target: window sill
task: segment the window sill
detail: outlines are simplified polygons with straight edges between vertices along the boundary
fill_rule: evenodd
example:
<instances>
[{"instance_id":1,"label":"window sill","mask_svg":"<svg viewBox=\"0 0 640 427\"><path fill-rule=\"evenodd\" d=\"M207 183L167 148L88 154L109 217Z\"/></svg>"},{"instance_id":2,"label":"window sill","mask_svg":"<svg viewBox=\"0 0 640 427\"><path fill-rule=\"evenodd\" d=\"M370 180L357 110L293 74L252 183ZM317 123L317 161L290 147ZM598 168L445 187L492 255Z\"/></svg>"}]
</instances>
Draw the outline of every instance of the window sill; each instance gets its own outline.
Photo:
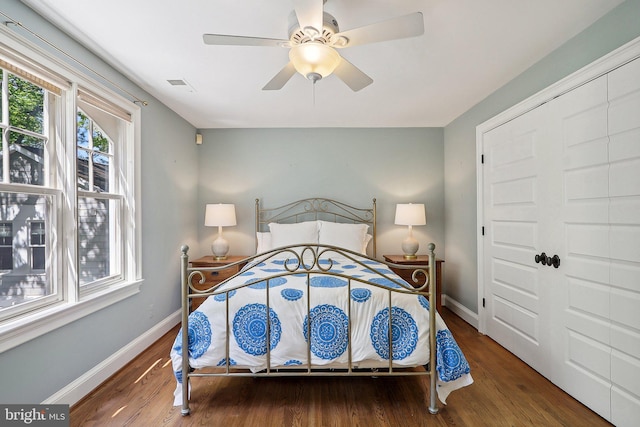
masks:
<instances>
[{"instance_id":1,"label":"window sill","mask_svg":"<svg viewBox=\"0 0 640 427\"><path fill-rule=\"evenodd\" d=\"M0 353L10 349L65 325L139 293L142 280L136 281L110 287L101 292L97 292L88 296L82 301L75 303L62 302L48 308L41 309L28 316L24 316L14 321L10 321L0 327Z\"/></svg>"}]
</instances>

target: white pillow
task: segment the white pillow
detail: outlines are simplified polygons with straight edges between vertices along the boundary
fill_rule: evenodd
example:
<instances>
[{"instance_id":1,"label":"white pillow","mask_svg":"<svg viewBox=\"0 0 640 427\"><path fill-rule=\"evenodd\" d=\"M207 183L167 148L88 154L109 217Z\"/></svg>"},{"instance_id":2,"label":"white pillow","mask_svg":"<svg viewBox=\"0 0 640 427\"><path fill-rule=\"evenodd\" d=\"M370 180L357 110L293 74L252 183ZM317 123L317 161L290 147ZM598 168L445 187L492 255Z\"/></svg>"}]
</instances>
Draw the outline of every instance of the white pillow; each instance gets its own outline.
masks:
<instances>
[{"instance_id":1,"label":"white pillow","mask_svg":"<svg viewBox=\"0 0 640 427\"><path fill-rule=\"evenodd\" d=\"M256 253L262 253L272 249L273 247L271 242L272 238L270 232L256 232L257 240L257 246Z\"/></svg>"},{"instance_id":2,"label":"white pillow","mask_svg":"<svg viewBox=\"0 0 640 427\"><path fill-rule=\"evenodd\" d=\"M370 234L366 234L365 237L362 248L361 252L363 255L367 255L367 250L369 242L373 239L373 236Z\"/></svg>"},{"instance_id":3,"label":"white pillow","mask_svg":"<svg viewBox=\"0 0 640 427\"><path fill-rule=\"evenodd\" d=\"M317 221L308 221L294 224L286 224L270 223L269 228L271 232L271 244L273 248L295 244L318 243L318 226Z\"/></svg>"},{"instance_id":4,"label":"white pillow","mask_svg":"<svg viewBox=\"0 0 640 427\"><path fill-rule=\"evenodd\" d=\"M360 253L366 252L366 244L369 242L366 239L368 228L368 224L357 224L335 223L324 221L318 221L319 225L319 243L322 244L336 246Z\"/></svg>"}]
</instances>

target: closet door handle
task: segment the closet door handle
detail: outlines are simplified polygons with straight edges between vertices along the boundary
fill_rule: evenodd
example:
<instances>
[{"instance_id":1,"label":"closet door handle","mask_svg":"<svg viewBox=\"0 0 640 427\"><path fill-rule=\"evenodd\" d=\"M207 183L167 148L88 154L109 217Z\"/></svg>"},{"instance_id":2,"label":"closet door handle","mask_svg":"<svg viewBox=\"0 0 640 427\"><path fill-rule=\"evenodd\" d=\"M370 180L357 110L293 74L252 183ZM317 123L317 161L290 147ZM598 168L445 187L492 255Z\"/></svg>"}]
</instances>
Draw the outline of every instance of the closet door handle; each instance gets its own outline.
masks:
<instances>
[{"instance_id":1,"label":"closet door handle","mask_svg":"<svg viewBox=\"0 0 640 427\"><path fill-rule=\"evenodd\" d=\"M560 258L557 254L552 257L547 256L545 252L540 253L542 254L536 254L534 258L535 262L544 265L548 266L552 266L552 264L554 268L558 268L560 265Z\"/></svg>"},{"instance_id":2,"label":"closet door handle","mask_svg":"<svg viewBox=\"0 0 640 427\"><path fill-rule=\"evenodd\" d=\"M536 263L540 263L544 265L547 264L548 257L547 256L544 251L542 253L538 255L537 253L535 256L535 261Z\"/></svg>"}]
</instances>

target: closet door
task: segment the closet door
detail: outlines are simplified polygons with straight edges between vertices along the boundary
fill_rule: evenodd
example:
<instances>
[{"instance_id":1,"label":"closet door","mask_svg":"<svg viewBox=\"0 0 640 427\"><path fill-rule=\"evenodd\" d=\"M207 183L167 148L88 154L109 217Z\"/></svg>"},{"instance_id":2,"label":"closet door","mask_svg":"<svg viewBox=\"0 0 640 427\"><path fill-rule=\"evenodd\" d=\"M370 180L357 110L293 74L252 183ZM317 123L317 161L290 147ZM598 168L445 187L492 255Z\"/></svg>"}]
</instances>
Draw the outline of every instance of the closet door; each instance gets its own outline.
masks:
<instances>
[{"instance_id":1,"label":"closet door","mask_svg":"<svg viewBox=\"0 0 640 427\"><path fill-rule=\"evenodd\" d=\"M553 171L560 171L552 165L559 160L552 157L546 128L547 106L543 105L530 112L485 133L483 140L484 165L483 170L485 233L483 240L483 264L485 292L486 333L503 346L534 368L545 375L548 370L548 358L545 354L546 343L550 329L549 298L550 284L549 267L535 263L534 258L544 250L541 243L548 239L553 232L553 225L550 220L551 216L543 213L549 211L548 188L553 182Z\"/></svg>"},{"instance_id":2,"label":"closet door","mask_svg":"<svg viewBox=\"0 0 640 427\"><path fill-rule=\"evenodd\" d=\"M618 426L637 425L640 418L640 58L611 72L609 76L609 159L610 205L609 210L610 224L610 248L611 265L610 269L611 369L612 388L611 393L611 422Z\"/></svg>"},{"instance_id":3,"label":"closet door","mask_svg":"<svg viewBox=\"0 0 640 427\"><path fill-rule=\"evenodd\" d=\"M548 245L559 255L561 262L559 268L553 270L554 280L552 296L548 302L551 306L552 326L551 340L545 344L552 362L549 377L552 381L605 418L610 420L610 285L610 260L611 254L609 216L609 149L608 126L607 76L603 76L549 102L550 118L548 123L552 148L561 159L561 177L551 191L557 192L561 199L561 206L558 210L545 212L561 225L561 230Z\"/></svg>"},{"instance_id":4,"label":"closet door","mask_svg":"<svg viewBox=\"0 0 640 427\"><path fill-rule=\"evenodd\" d=\"M617 426L637 426L640 419L640 59L635 59L483 134L481 148L485 156L482 172L482 214L486 231L482 243L482 264L485 306L483 313L486 333L580 401ZM557 255L560 262L557 268L533 262L542 252L547 256Z\"/></svg>"}]
</instances>

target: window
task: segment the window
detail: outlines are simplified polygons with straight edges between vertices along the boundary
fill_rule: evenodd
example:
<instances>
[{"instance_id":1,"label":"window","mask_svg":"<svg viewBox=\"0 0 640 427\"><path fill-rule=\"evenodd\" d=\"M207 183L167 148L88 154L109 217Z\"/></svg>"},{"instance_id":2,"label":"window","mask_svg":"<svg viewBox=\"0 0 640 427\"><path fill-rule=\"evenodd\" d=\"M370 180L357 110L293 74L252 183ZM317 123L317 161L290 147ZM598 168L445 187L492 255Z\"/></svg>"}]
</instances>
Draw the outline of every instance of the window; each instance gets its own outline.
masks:
<instances>
[{"instance_id":1,"label":"window","mask_svg":"<svg viewBox=\"0 0 640 427\"><path fill-rule=\"evenodd\" d=\"M44 221L31 221L29 229L29 240L31 268L33 270L45 270L45 233L46 233Z\"/></svg>"},{"instance_id":2,"label":"window","mask_svg":"<svg viewBox=\"0 0 640 427\"><path fill-rule=\"evenodd\" d=\"M113 143L101 129L96 122L80 109L78 109L77 116L77 151L78 188L81 190L99 192L108 192L110 182L112 179L109 166L112 162L113 152Z\"/></svg>"},{"instance_id":3,"label":"window","mask_svg":"<svg viewBox=\"0 0 640 427\"><path fill-rule=\"evenodd\" d=\"M11 222L2 222L0 225L0 270L11 270L13 267L13 228Z\"/></svg>"},{"instance_id":4,"label":"window","mask_svg":"<svg viewBox=\"0 0 640 427\"><path fill-rule=\"evenodd\" d=\"M48 272L44 267L35 272L31 265L28 244L28 227L31 220L37 219L44 223L49 218L52 205L52 194L45 176L49 173L45 146L47 141L46 128L49 117L53 117L54 112L48 108L55 95L20 75L18 68L5 66L0 68L0 108L2 115L0 126L3 130L0 142L2 165L0 178L0 210L2 253L0 262L3 273L0 284L0 318L10 318L51 301L54 287L51 278L52 269Z\"/></svg>"},{"instance_id":5,"label":"window","mask_svg":"<svg viewBox=\"0 0 640 427\"><path fill-rule=\"evenodd\" d=\"M45 168L44 161L44 146L46 138L44 134L45 115L46 111L45 104L48 99L48 92L34 84L5 70L0 70L0 78L2 82L2 92L3 130L5 130L2 141L3 171L1 181L15 183L37 185L43 185ZM5 124L5 109L9 113ZM6 134L8 130L8 139Z\"/></svg>"},{"instance_id":6,"label":"window","mask_svg":"<svg viewBox=\"0 0 640 427\"><path fill-rule=\"evenodd\" d=\"M24 341L137 292L140 278L140 247L136 225L137 157L139 131L136 127L139 117L138 107L24 45L0 28L0 212L0 352ZM49 322L47 316L55 315L56 322Z\"/></svg>"},{"instance_id":7,"label":"window","mask_svg":"<svg viewBox=\"0 0 640 427\"><path fill-rule=\"evenodd\" d=\"M112 198L107 197L110 188L116 190L112 170L114 143L89 115L79 108L77 112L77 161L78 205L79 255L80 259L79 268L80 285L84 287L110 276L117 275L120 270L119 260L113 250L118 244L114 223L118 222L117 216L120 209L122 198L111 192Z\"/></svg>"}]
</instances>

